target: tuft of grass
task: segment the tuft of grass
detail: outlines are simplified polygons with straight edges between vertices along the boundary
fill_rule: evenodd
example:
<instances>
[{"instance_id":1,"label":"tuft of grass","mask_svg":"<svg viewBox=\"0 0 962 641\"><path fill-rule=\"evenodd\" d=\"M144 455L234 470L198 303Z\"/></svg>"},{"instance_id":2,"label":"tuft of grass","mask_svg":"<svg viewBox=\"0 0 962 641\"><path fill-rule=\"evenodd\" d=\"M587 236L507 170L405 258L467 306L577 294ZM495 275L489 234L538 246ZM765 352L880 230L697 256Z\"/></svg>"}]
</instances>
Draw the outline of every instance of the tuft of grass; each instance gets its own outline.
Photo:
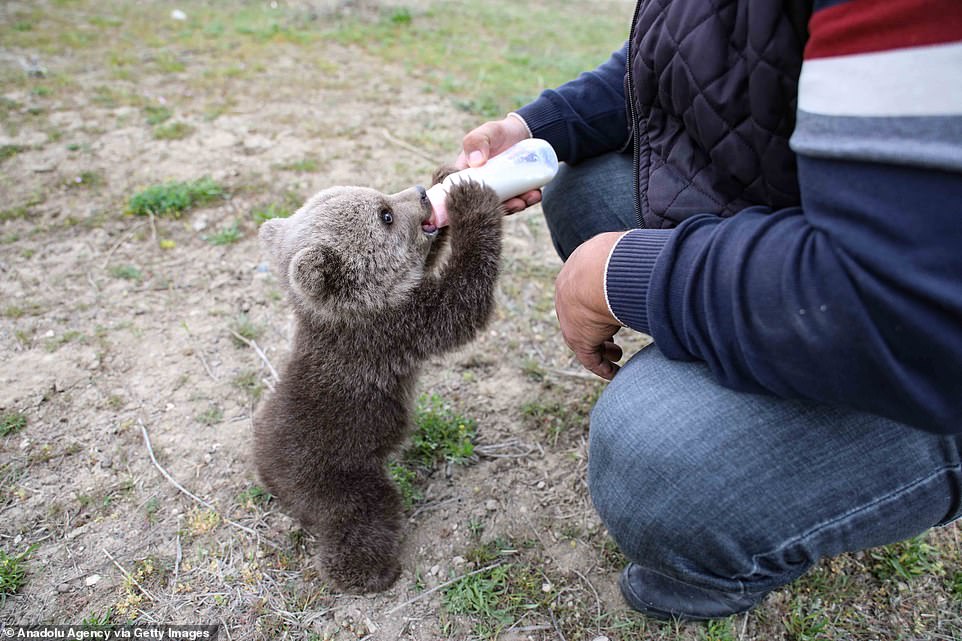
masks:
<instances>
[{"instance_id":1,"label":"tuft of grass","mask_svg":"<svg viewBox=\"0 0 962 641\"><path fill-rule=\"evenodd\" d=\"M24 219L29 215L30 211L28 207L22 205L16 207L0 210L0 222L5 222L18 219Z\"/></svg>"},{"instance_id":2,"label":"tuft of grass","mask_svg":"<svg viewBox=\"0 0 962 641\"><path fill-rule=\"evenodd\" d=\"M257 485L251 485L239 494L237 498L239 504L248 510L252 510L258 507L265 507L274 497L264 488Z\"/></svg>"},{"instance_id":3,"label":"tuft of grass","mask_svg":"<svg viewBox=\"0 0 962 641\"><path fill-rule=\"evenodd\" d=\"M132 265L118 265L120 266L115 266L110 269L110 275L116 278L127 280L142 281L143 275L140 269Z\"/></svg>"},{"instance_id":4,"label":"tuft of grass","mask_svg":"<svg viewBox=\"0 0 962 641\"><path fill-rule=\"evenodd\" d=\"M532 612L549 607L558 594L557 589L540 571L527 564L517 563L505 563L465 577L442 591L442 608L450 614L470 616L474 621L473 635L482 638L498 638L504 630Z\"/></svg>"},{"instance_id":5,"label":"tuft of grass","mask_svg":"<svg viewBox=\"0 0 962 641\"><path fill-rule=\"evenodd\" d=\"M10 412L0 416L0 437L4 437L15 433L23 429L27 426L27 418L22 412Z\"/></svg>"},{"instance_id":6,"label":"tuft of grass","mask_svg":"<svg viewBox=\"0 0 962 641\"><path fill-rule=\"evenodd\" d=\"M884 581L893 580L910 581L917 577L925 575L943 575L945 570L937 548L927 542L927 536L924 534L907 540L872 550L869 556L875 561L871 569L876 578Z\"/></svg>"},{"instance_id":7,"label":"tuft of grass","mask_svg":"<svg viewBox=\"0 0 962 641\"><path fill-rule=\"evenodd\" d=\"M159 140L178 140L186 138L193 133L194 129L191 125L180 121L156 125L153 130L153 138Z\"/></svg>"},{"instance_id":8,"label":"tuft of grass","mask_svg":"<svg viewBox=\"0 0 962 641\"><path fill-rule=\"evenodd\" d=\"M242 233L238 223L235 221L230 225L225 227L210 235L203 237L210 244L216 246L221 246L235 243L242 238Z\"/></svg>"},{"instance_id":9,"label":"tuft of grass","mask_svg":"<svg viewBox=\"0 0 962 641\"><path fill-rule=\"evenodd\" d=\"M800 600L796 599L789 610L782 619L784 630L789 641L829 641L833 638L830 623L821 607L821 603L818 599L807 607Z\"/></svg>"},{"instance_id":10,"label":"tuft of grass","mask_svg":"<svg viewBox=\"0 0 962 641\"><path fill-rule=\"evenodd\" d=\"M221 186L207 176L195 181L186 182L174 181L152 186L133 196L128 205L128 211L134 215L147 215L151 214L159 216L168 215L176 218L189 209L212 202L224 196L225 192Z\"/></svg>"},{"instance_id":11,"label":"tuft of grass","mask_svg":"<svg viewBox=\"0 0 962 641\"><path fill-rule=\"evenodd\" d=\"M85 171L82 172L67 183L69 187L75 188L80 187L91 188L98 187L104 184L105 179L102 173L97 171Z\"/></svg>"},{"instance_id":12,"label":"tuft of grass","mask_svg":"<svg viewBox=\"0 0 962 641\"><path fill-rule=\"evenodd\" d=\"M0 163L26 150L26 148L20 145L2 145L0 148Z\"/></svg>"},{"instance_id":13,"label":"tuft of grass","mask_svg":"<svg viewBox=\"0 0 962 641\"><path fill-rule=\"evenodd\" d=\"M196 420L203 425L208 426L212 426L219 423L223 420L224 416L223 410L219 407L215 405L212 405L196 416Z\"/></svg>"},{"instance_id":14,"label":"tuft of grass","mask_svg":"<svg viewBox=\"0 0 962 641\"><path fill-rule=\"evenodd\" d=\"M233 332L249 341L253 341L260 337L263 332L263 328L252 320L246 313L242 313L235 318L230 327ZM233 337L235 344L239 347L247 347L246 343L234 336Z\"/></svg>"},{"instance_id":15,"label":"tuft of grass","mask_svg":"<svg viewBox=\"0 0 962 641\"><path fill-rule=\"evenodd\" d=\"M238 389L243 391L249 396L251 400L256 402L262 395L264 390L264 385L257 371L253 370L249 370L236 375L232 381L232 385Z\"/></svg>"},{"instance_id":16,"label":"tuft of grass","mask_svg":"<svg viewBox=\"0 0 962 641\"><path fill-rule=\"evenodd\" d=\"M4 605L7 596L16 593L23 586L26 581L26 560L36 547L36 545L29 547L25 552L18 555L12 555L0 548L0 606Z\"/></svg>"},{"instance_id":17,"label":"tuft of grass","mask_svg":"<svg viewBox=\"0 0 962 641\"><path fill-rule=\"evenodd\" d=\"M417 485L418 477L417 472L402 464L392 460L389 464L389 473L396 484L401 494L404 509L408 510L424 498L423 493Z\"/></svg>"},{"instance_id":18,"label":"tuft of grass","mask_svg":"<svg viewBox=\"0 0 962 641\"><path fill-rule=\"evenodd\" d=\"M306 157L300 160L278 165L278 168L285 171L304 173L309 173L318 171L319 167L319 162L314 158Z\"/></svg>"},{"instance_id":19,"label":"tuft of grass","mask_svg":"<svg viewBox=\"0 0 962 641\"><path fill-rule=\"evenodd\" d=\"M173 115L170 109L162 105L149 105L144 108L147 123L152 126L160 125L170 119Z\"/></svg>"},{"instance_id":20,"label":"tuft of grass","mask_svg":"<svg viewBox=\"0 0 962 641\"><path fill-rule=\"evenodd\" d=\"M477 427L475 421L455 413L438 395L420 396L415 411L415 430L410 447L404 452L404 461L430 469L435 465L449 461L461 464L465 463L474 455L474 440L477 434Z\"/></svg>"}]
</instances>

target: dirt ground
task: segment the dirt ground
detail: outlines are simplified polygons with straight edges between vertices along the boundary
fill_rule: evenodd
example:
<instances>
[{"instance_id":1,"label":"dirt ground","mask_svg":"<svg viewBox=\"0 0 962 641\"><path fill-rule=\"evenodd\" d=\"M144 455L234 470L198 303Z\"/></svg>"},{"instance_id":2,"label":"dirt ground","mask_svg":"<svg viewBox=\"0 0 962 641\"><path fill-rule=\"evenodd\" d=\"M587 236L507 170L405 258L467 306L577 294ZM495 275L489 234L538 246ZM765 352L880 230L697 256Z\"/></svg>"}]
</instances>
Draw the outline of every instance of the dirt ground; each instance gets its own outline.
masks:
<instances>
[{"instance_id":1,"label":"dirt ground","mask_svg":"<svg viewBox=\"0 0 962 641\"><path fill-rule=\"evenodd\" d=\"M731 637L713 636L709 627L649 624L625 611L614 583L622 562L590 506L585 484L587 412L603 385L579 368L559 338L552 300L552 281L560 265L537 209L508 219L496 317L482 337L461 351L430 363L420 385L478 423L478 457L472 464L442 466L422 484L423 499L409 509L401 579L386 594L363 597L332 593L313 565L314 542L271 504L259 500L250 451L252 410L287 348L290 311L257 245L253 212L275 203L293 203L330 184L362 184L393 192L427 180L434 165L452 159L461 135L482 120L426 88L415 72L352 47L328 42L319 61L316 50L278 42L259 74L218 77L197 88L204 51L189 52L185 69L118 80L94 55L41 53L0 45L5 119L0 144L18 151L0 162L0 239L0 412L22 412L28 426L0 439L0 539L10 555L30 549L25 585L0 606L4 622L79 623L83 621L221 623L228 639L457 639L483 635L483 620L443 607L441 584L478 568L470 552L485 542L502 541L501 556L535 572L552 602L523 616L499 634L502 639L647 638L790 638L782 624L794 597L780 592L756 614L731 620ZM207 176L224 186L228 196L176 219L125 215L128 198L151 184ZM879 606L911 638L927 638L925 614L904 594ZM190 134L161 140L144 116L146 104L168 105ZM30 5L5 1L0 18L9 28ZM216 246L210 238L236 221L240 239ZM71 82L46 94L35 88L64 74ZM235 339L232 330L252 336L265 355ZM81 13L69 3L50 3L52 12ZM645 345L645 337L627 337L629 353ZM958 530L941 534L958 545Z\"/></svg>"}]
</instances>

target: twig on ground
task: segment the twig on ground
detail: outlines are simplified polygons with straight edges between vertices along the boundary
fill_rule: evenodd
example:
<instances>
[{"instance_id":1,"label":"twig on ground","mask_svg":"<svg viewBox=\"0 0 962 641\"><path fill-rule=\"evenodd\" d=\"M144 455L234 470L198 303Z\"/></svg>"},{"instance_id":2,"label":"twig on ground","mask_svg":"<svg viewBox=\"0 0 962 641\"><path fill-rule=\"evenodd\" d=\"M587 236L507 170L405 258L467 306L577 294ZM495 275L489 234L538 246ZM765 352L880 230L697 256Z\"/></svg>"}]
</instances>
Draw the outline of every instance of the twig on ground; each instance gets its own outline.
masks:
<instances>
[{"instance_id":1,"label":"twig on ground","mask_svg":"<svg viewBox=\"0 0 962 641\"><path fill-rule=\"evenodd\" d=\"M551 607L548 607L547 609L551 619L552 625L554 629L561 641L567 641L559 625L556 617Z\"/></svg>"},{"instance_id":2,"label":"twig on ground","mask_svg":"<svg viewBox=\"0 0 962 641\"><path fill-rule=\"evenodd\" d=\"M422 512L430 511L451 503L457 502L461 500L461 496L456 496L448 499L437 501L433 503L426 504L420 507L412 513L409 519L413 519Z\"/></svg>"},{"instance_id":3,"label":"twig on ground","mask_svg":"<svg viewBox=\"0 0 962 641\"><path fill-rule=\"evenodd\" d=\"M127 233L123 235L119 241L109 250L104 260L101 268L106 269L113 255L126 241L132 235L141 227L146 223L140 222L132 227Z\"/></svg>"},{"instance_id":4,"label":"twig on ground","mask_svg":"<svg viewBox=\"0 0 962 641\"><path fill-rule=\"evenodd\" d=\"M406 142L395 137L386 129L382 129L382 133L388 141L403 148L436 165L440 163L429 154Z\"/></svg>"},{"instance_id":5,"label":"twig on ground","mask_svg":"<svg viewBox=\"0 0 962 641\"><path fill-rule=\"evenodd\" d=\"M599 594L591 582L586 576L576 569L572 569L575 573L590 589L594 595L598 613L598 619L600 622L603 610L601 600Z\"/></svg>"},{"instance_id":6,"label":"twig on ground","mask_svg":"<svg viewBox=\"0 0 962 641\"><path fill-rule=\"evenodd\" d=\"M264 353L254 340L248 339L235 331L231 330L232 335L238 340L252 348L268 368L275 382L280 380L277 372Z\"/></svg>"},{"instance_id":7,"label":"twig on ground","mask_svg":"<svg viewBox=\"0 0 962 641\"><path fill-rule=\"evenodd\" d=\"M158 246L157 233L155 222L155 217L153 211L148 209L149 221L151 231L153 248L154 246L155 250Z\"/></svg>"},{"instance_id":8,"label":"twig on ground","mask_svg":"<svg viewBox=\"0 0 962 641\"><path fill-rule=\"evenodd\" d=\"M182 559L182 549L179 531L176 538L176 550L174 574L171 591L172 596L177 592L177 584L179 577L179 570Z\"/></svg>"},{"instance_id":9,"label":"twig on ground","mask_svg":"<svg viewBox=\"0 0 962 641\"><path fill-rule=\"evenodd\" d=\"M461 581L466 578L497 567L502 565L502 560L479 569L461 575L432 588L396 606L384 614L391 615L404 608L416 602L421 600L434 593Z\"/></svg>"},{"instance_id":10,"label":"twig on ground","mask_svg":"<svg viewBox=\"0 0 962 641\"><path fill-rule=\"evenodd\" d=\"M523 458L528 456L535 452L536 448L516 438L500 443L475 446L474 451L480 456L496 459L499 458ZM499 451L512 449L513 447L518 453L498 453Z\"/></svg>"},{"instance_id":11,"label":"twig on ground","mask_svg":"<svg viewBox=\"0 0 962 641\"><path fill-rule=\"evenodd\" d=\"M155 456L147 430L142 420L138 419L138 423L140 427L147 451L152 462L159 472L178 490L190 498L218 514L223 521L234 527L253 535L258 541L262 541L276 549L281 549L281 546L266 538L262 538L258 532L248 527L234 521L220 514L214 505L190 492L179 483L160 465Z\"/></svg>"},{"instance_id":12,"label":"twig on ground","mask_svg":"<svg viewBox=\"0 0 962 641\"><path fill-rule=\"evenodd\" d=\"M138 582L136 578L120 565L114 557L105 548L101 550L121 572L126 578L130 581L147 597L152 601L157 602L156 598Z\"/></svg>"}]
</instances>

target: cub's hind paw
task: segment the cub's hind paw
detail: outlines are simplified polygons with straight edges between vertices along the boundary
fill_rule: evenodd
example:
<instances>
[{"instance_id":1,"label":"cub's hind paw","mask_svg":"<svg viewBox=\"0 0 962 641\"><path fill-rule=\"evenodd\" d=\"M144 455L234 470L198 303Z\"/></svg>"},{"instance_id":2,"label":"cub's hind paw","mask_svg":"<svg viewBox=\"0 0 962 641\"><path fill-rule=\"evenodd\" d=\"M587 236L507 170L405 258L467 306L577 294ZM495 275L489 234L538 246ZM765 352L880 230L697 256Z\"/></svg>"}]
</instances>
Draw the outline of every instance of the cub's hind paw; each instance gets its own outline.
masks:
<instances>
[{"instance_id":1,"label":"cub's hind paw","mask_svg":"<svg viewBox=\"0 0 962 641\"><path fill-rule=\"evenodd\" d=\"M388 589L395 583L401 572L400 563L395 559L382 566L376 566L343 568L328 568L328 573L333 583L339 590L356 594L364 594L382 592Z\"/></svg>"}]
</instances>

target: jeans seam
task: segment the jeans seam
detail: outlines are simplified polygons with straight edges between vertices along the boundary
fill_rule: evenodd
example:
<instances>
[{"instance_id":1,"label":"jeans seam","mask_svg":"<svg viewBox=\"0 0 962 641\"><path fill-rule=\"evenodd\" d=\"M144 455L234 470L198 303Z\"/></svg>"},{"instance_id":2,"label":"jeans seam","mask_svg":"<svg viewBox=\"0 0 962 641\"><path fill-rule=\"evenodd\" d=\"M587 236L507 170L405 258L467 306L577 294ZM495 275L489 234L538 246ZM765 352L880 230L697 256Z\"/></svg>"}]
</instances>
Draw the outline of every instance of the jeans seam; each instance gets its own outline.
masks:
<instances>
[{"instance_id":1,"label":"jeans seam","mask_svg":"<svg viewBox=\"0 0 962 641\"><path fill-rule=\"evenodd\" d=\"M752 555L752 567L749 572L736 575L732 577L733 581L738 581L741 587L740 592L744 594L749 594L753 592L746 589L743 580L757 572L759 564L758 559L779 553L789 547L811 538L828 528L850 519L882 503L901 496L917 487L930 481L946 472L956 470L962 470L962 464L942 466L928 475L868 503L852 509L844 514L814 526L807 531L784 542L774 549L766 552Z\"/></svg>"}]
</instances>

